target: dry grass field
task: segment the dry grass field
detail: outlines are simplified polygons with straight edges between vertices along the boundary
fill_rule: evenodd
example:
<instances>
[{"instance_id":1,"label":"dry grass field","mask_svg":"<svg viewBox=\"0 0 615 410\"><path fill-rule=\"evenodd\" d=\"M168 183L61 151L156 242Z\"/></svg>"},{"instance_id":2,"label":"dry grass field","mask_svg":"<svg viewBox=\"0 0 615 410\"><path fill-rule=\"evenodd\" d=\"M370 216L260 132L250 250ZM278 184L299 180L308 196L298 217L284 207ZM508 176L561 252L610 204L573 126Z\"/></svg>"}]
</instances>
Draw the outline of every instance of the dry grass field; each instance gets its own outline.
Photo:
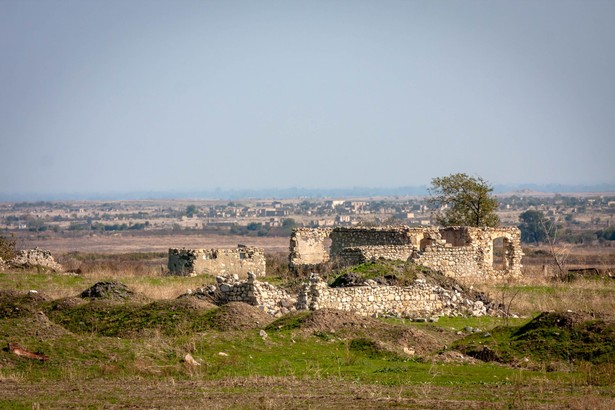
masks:
<instances>
[{"instance_id":1,"label":"dry grass field","mask_svg":"<svg viewBox=\"0 0 615 410\"><path fill-rule=\"evenodd\" d=\"M264 248L266 252L271 253L288 252L289 244L289 237L247 237L231 235L207 235L196 233L171 233L162 235L158 233L149 234L145 233L131 233L127 232L110 235L102 235L90 234L71 237L66 235L47 235L41 236L36 234L26 233L17 236L18 247L22 249L32 248L37 246L43 249L47 249L58 255L70 252L101 253L114 254L136 252L166 252L170 248L233 248L240 244Z\"/></svg>"}]
</instances>

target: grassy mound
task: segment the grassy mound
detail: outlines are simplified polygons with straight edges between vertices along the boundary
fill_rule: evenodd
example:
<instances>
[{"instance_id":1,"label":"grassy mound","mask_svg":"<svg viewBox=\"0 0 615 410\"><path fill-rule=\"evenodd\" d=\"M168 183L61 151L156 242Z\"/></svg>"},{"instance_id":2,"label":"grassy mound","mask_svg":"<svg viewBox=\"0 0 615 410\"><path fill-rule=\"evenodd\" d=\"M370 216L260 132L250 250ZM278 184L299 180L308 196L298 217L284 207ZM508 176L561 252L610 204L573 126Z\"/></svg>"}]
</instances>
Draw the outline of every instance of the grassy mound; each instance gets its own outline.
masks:
<instances>
[{"instance_id":1,"label":"grassy mound","mask_svg":"<svg viewBox=\"0 0 615 410\"><path fill-rule=\"evenodd\" d=\"M382 285L391 285L404 286L411 285L417 278L423 278L425 274L430 276L436 273L429 269L415 264L402 261L388 260L378 260L369 262L343 269L335 279L330 284L331 287L357 286L364 284L366 280L373 280Z\"/></svg>"},{"instance_id":2,"label":"grassy mound","mask_svg":"<svg viewBox=\"0 0 615 410\"><path fill-rule=\"evenodd\" d=\"M614 321L596 320L586 315L567 312L544 312L525 325L518 327L498 327L493 329L488 333L477 333L456 342L453 347L463 353L484 361L495 361L503 363L528 366L539 363L569 363L586 361L594 364L609 363L615 362L615 325Z\"/></svg>"},{"instance_id":3,"label":"grassy mound","mask_svg":"<svg viewBox=\"0 0 615 410\"><path fill-rule=\"evenodd\" d=\"M295 331L304 335L315 335L326 340L338 339L351 340L368 340L376 344L379 350L403 356L412 355L428 355L452 342L454 334L432 326L421 329L407 326L397 323L391 323L369 317L358 315L352 312L343 311L332 309L321 309L316 311L304 312L297 312L283 316L270 324L265 330L270 331Z\"/></svg>"},{"instance_id":4,"label":"grassy mound","mask_svg":"<svg viewBox=\"0 0 615 410\"><path fill-rule=\"evenodd\" d=\"M146 333L154 331L167 336L179 336L210 329L221 330L240 330L252 328L261 328L271 321L271 317L257 308L243 303L233 303L220 307L214 307L208 303L199 304L195 301L189 300L158 301L147 304L141 304L129 302L120 304L102 300L95 300L81 304L70 304L60 300L50 303L48 310L49 319L75 333L95 333L101 336L132 338L142 336Z\"/></svg>"}]
</instances>

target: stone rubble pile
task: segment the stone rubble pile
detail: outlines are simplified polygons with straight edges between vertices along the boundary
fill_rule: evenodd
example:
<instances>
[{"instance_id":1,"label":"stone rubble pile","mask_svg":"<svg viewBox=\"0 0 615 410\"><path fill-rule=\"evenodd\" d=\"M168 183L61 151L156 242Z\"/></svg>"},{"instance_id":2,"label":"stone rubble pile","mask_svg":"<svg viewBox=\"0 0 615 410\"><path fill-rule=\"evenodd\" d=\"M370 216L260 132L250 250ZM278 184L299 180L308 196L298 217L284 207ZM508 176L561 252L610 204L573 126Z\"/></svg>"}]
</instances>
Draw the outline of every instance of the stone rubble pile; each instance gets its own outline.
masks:
<instances>
[{"instance_id":1,"label":"stone rubble pile","mask_svg":"<svg viewBox=\"0 0 615 410\"><path fill-rule=\"evenodd\" d=\"M56 272L63 272L63 267L55 261L50 251L37 248L33 249L19 251L16 257L9 261L7 265L17 268L29 269L36 267L41 267Z\"/></svg>"},{"instance_id":2,"label":"stone rubble pile","mask_svg":"<svg viewBox=\"0 0 615 410\"><path fill-rule=\"evenodd\" d=\"M208 300L218 305L222 305L231 302L243 302L258 307L263 311L274 316L280 316L296 310L297 299L284 290L276 287L266 282L257 281L255 273L249 272L247 280L240 280L238 275L216 277L216 284L189 291L189 295L195 297Z\"/></svg>"}]
</instances>

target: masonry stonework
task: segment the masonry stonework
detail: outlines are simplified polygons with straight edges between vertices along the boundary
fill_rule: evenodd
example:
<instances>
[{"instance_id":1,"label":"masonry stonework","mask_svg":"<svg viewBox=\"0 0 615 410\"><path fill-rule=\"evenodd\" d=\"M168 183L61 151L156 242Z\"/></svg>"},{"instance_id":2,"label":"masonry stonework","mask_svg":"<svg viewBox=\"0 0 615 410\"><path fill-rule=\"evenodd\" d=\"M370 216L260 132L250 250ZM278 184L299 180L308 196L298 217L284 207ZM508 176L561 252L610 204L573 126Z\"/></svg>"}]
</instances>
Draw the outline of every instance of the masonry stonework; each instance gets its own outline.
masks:
<instances>
[{"instance_id":1,"label":"masonry stonework","mask_svg":"<svg viewBox=\"0 0 615 410\"><path fill-rule=\"evenodd\" d=\"M216 284L192 291L188 294L203 295L217 305L223 305L230 302L243 302L253 306L258 306L261 310L274 316L279 316L290 312L296 310L297 301L296 297L283 290L268 283L257 281L255 273L249 272L246 280L240 280L236 275L230 276L216 276Z\"/></svg>"},{"instance_id":2,"label":"masonry stonework","mask_svg":"<svg viewBox=\"0 0 615 410\"><path fill-rule=\"evenodd\" d=\"M348 311L365 316L390 316L408 318L431 318L443 316L477 316L502 314L497 307L465 292L461 287L455 286L450 289L446 289L438 285L428 283L425 279L418 279L410 286L403 287L379 285L370 280L362 286L339 288L332 288L317 275L313 274L296 295L291 294L266 282L259 282L254 274L249 273L247 280L240 280L236 277L216 277L216 284L189 292L188 296L204 297L218 305L223 305L230 302L242 302L258 307L263 311L274 316L280 316L296 310L316 310L327 308Z\"/></svg>"},{"instance_id":3,"label":"masonry stonework","mask_svg":"<svg viewBox=\"0 0 615 410\"><path fill-rule=\"evenodd\" d=\"M168 270L171 275L186 276L194 276L202 274L219 275L237 275L241 278L247 278L248 272L252 272L257 276L265 276L265 259L264 250L260 248L249 247L240 245L235 249L182 249L173 248L169 249L168 264Z\"/></svg>"},{"instance_id":4,"label":"masonry stonework","mask_svg":"<svg viewBox=\"0 0 615 410\"><path fill-rule=\"evenodd\" d=\"M298 299L297 309L304 309L315 310L327 308L350 311L367 316L391 316L408 318L450 316L482 316L492 312L488 312L487 307L482 301L469 298L456 289L448 290L436 285L429 284L425 279L418 279L410 286L403 287L395 286L381 286L372 281L368 281L365 286L331 288L316 275L312 275L310 282L299 294Z\"/></svg>"},{"instance_id":5,"label":"masonry stonework","mask_svg":"<svg viewBox=\"0 0 615 410\"><path fill-rule=\"evenodd\" d=\"M305 265L314 265L336 259L340 264L351 265L379 259L411 261L431 268L451 277L470 279L491 279L500 280L521 275L521 261L522 255L519 229L515 227L489 228L459 227L439 228L435 227L413 228L406 226L382 227L314 229L300 228L292 232L290 244L290 266L294 268ZM330 247L325 245L326 240L330 241Z\"/></svg>"},{"instance_id":6,"label":"masonry stonework","mask_svg":"<svg viewBox=\"0 0 615 410\"><path fill-rule=\"evenodd\" d=\"M323 263L329 260L329 254L330 236L333 230L329 228L319 228L315 229L303 228L298 228L292 231L290 242L290 257L291 265L295 262L299 265L313 265Z\"/></svg>"}]
</instances>

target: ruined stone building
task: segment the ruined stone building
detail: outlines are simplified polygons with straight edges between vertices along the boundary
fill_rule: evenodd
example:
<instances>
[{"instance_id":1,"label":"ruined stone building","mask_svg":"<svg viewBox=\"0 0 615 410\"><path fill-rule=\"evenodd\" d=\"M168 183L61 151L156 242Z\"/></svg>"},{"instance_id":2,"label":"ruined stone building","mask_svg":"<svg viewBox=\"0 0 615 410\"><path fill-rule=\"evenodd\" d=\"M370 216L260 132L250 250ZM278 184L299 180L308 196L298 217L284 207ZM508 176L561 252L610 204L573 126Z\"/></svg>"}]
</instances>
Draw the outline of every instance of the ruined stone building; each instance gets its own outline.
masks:
<instances>
[{"instance_id":1,"label":"ruined stone building","mask_svg":"<svg viewBox=\"0 0 615 410\"><path fill-rule=\"evenodd\" d=\"M247 278L248 272L252 272L257 276L265 276L265 259L264 250L260 248L250 247L242 245L238 245L237 249L197 249L173 248L169 249L168 260L168 269L170 274L182 276L194 276L202 274L219 275L236 275L240 278Z\"/></svg>"},{"instance_id":2,"label":"ruined stone building","mask_svg":"<svg viewBox=\"0 0 615 410\"><path fill-rule=\"evenodd\" d=\"M519 229L515 227L487 228L461 227L426 227L414 228L406 226L372 227L300 228L293 231L290 241L290 264L292 268L308 265L315 265L334 260L344 265L352 265L378 259L399 260L408 260L433 269L453 278L484 279L501 279L520 276L522 254Z\"/></svg>"}]
</instances>

